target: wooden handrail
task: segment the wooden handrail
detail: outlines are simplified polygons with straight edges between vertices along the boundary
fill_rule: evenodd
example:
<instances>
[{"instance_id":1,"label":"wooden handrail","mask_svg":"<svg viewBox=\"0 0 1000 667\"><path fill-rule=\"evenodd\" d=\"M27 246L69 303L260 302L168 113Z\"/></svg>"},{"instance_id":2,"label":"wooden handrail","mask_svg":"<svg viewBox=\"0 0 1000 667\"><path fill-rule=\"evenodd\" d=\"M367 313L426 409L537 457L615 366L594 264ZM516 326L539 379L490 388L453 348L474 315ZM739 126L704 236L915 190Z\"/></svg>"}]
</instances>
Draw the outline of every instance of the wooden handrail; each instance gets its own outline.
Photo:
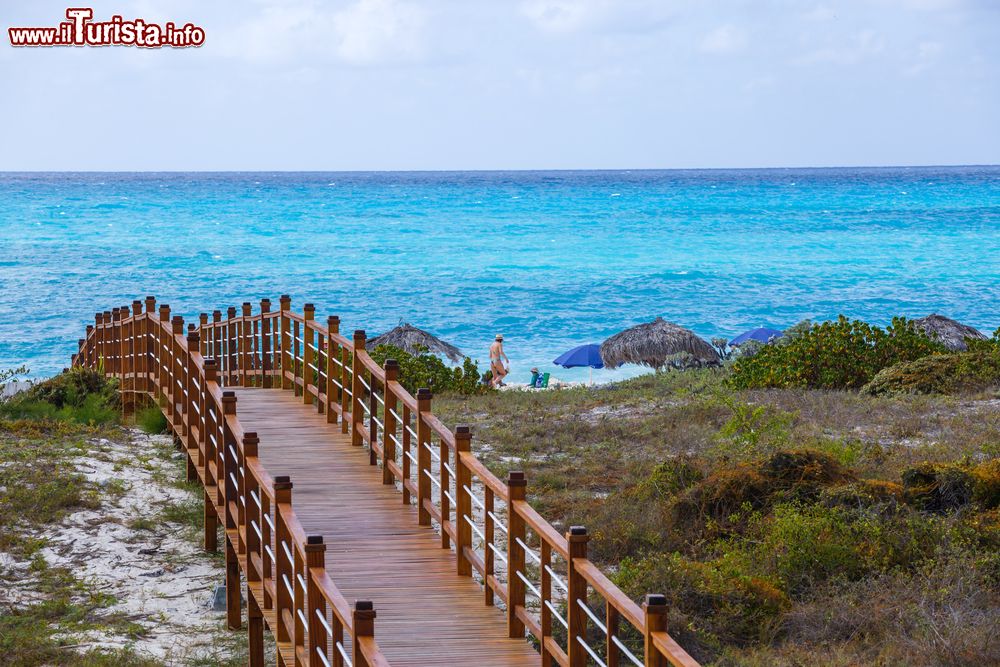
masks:
<instances>
[{"instance_id":1,"label":"wooden handrail","mask_svg":"<svg viewBox=\"0 0 1000 667\"><path fill-rule=\"evenodd\" d=\"M222 521L226 536L227 616L231 628L240 625L239 571L244 570L255 609L272 613L266 619L278 641L279 664L291 664L282 654L289 651L296 665L322 664L313 652L330 653L334 637L325 637L320 619L307 617L305 611L330 608L338 625L359 648L359 655L369 665L389 666L371 633L359 635L347 601L313 555L323 545L320 537L307 535L291 503L291 483L285 478L272 478L256 455L256 435L246 432L237 415L235 395L225 389L226 384L255 382L259 372L273 367L260 361L261 347L249 323L274 320L279 314L242 315L208 323L204 315L198 328L184 331L182 318L169 316L169 307L161 307L158 318L153 311L155 300L147 299L147 310L123 317L121 308L107 317L100 314L81 342L74 364L99 369L120 379L124 403L133 405L138 394L145 394L157 401L189 456L188 478L201 480L205 490L205 547L214 550L216 525ZM251 641L250 665L263 664L263 641ZM223 350L221 370L213 356ZM275 349L264 347L263 351L273 357ZM303 587L302 582L313 582L314 587ZM288 551L298 556L289 560Z\"/></svg>"},{"instance_id":2,"label":"wooden handrail","mask_svg":"<svg viewBox=\"0 0 1000 667\"><path fill-rule=\"evenodd\" d=\"M698 667L696 663L666 632L666 598L650 594L641 606L624 594L587 556L587 530L575 526L562 535L526 501L524 475L515 471L504 482L471 452L469 428L450 429L431 411L432 395L424 388L413 395L398 381L398 367L392 359L380 367L365 350L366 334L359 329L351 339L341 334L339 317L320 323L309 303L301 315L292 311L290 298L282 296L276 311L265 298L257 315L246 302L239 315L236 308L205 314L185 332L182 320L151 298L95 315L73 361L120 378L124 403L131 404L140 393L156 399L189 453L188 478L202 480L206 499L205 546L214 547L216 521L226 526L227 585L235 589L242 567L253 596L282 649L290 649L296 665L318 665L317 651L333 651L346 633L352 640L354 665L389 666L373 635L375 613L367 601L352 610L323 565L323 539L306 534L293 509L291 480L271 476L257 457L256 434L246 432L239 420L235 396L225 388L234 385L290 390L351 438L354 445L368 447L370 464L382 464L384 484L398 484L406 507L415 502L420 524L438 523L442 547L454 550L458 575L481 577L487 606L498 596L508 608L508 630L512 639L534 634L544 663L580 667L602 650L607 667L623 665ZM643 647L626 648L618 623L623 619L643 636ZM591 591L604 601L605 621L593 615L588 598ZM595 648L588 644L588 626L605 630L605 642ZM230 624L239 624L238 594L229 613ZM251 665L261 664L260 648L251 651ZM329 608L332 625L318 619ZM556 640L564 628L565 646Z\"/></svg>"}]
</instances>

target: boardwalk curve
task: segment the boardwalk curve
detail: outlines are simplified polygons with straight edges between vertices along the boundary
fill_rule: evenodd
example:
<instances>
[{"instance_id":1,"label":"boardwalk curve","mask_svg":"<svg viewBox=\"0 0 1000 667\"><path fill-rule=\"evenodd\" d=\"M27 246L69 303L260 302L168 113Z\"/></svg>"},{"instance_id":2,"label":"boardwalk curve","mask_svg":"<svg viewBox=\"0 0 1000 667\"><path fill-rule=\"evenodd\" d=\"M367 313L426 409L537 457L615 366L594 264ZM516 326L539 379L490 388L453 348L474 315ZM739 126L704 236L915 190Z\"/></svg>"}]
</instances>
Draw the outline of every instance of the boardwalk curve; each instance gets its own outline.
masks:
<instances>
[{"instance_id":1,"label":"boardwalk curve","mask_svg":"<svg viewBox=\"0 0 1000 667\"><path fill-rule=\"evenodd\" d=\"M198 324L188 324L151 298L97 314L72 361L118 378L126 412L148 397L161 407L188 458L188 479L200 481L205 490L205 548L215 551L219 524L225 535L228 624L233 630L243 625L240 580L244 575L250 665L264 665L264 628L275 636L278 665L341 666L436 665L618 665L694 667L698 664L667 634L665 597L649 594L640 606L622 593L586 556L588 536L581 526L561 535L525 501L526 479L517 471L501 481L473 455L469 428L448 429L432 412L430 391L410 395L398 382L398 365L390 359L380 368L365 351L366 334L358 329L349 340L340 334L336 316L319 325L310 303L298 314L284 295L276 312L266 298L255 315L250 304L200 316Z\"/></svg>"}]
</instances>

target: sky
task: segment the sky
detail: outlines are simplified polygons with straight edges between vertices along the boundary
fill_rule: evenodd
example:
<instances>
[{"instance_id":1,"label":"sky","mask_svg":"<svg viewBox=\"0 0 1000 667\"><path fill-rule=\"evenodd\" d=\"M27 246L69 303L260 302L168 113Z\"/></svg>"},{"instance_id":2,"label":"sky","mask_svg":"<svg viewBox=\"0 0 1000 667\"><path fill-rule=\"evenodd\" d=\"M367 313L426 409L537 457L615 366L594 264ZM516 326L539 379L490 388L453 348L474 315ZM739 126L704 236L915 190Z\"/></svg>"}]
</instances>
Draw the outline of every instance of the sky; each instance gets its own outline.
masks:
<instances>
[{"instance_id":1,"label":"sky","mask_svg":"<svg viewBox=\"0 0 1000 667\"><path fill-rule=\"evenodd\" d=\"M975 164L1000 164L1000 0L219 0L109 0L93 5L97 20L113 16L203 26L207 39L201 48L147 50L130 47L11 48L7 27L52 26L64 19L67 4L41 0L0 0L0 170L183 170L389 170L691 168Z\"/></svg>"}]
</instances>

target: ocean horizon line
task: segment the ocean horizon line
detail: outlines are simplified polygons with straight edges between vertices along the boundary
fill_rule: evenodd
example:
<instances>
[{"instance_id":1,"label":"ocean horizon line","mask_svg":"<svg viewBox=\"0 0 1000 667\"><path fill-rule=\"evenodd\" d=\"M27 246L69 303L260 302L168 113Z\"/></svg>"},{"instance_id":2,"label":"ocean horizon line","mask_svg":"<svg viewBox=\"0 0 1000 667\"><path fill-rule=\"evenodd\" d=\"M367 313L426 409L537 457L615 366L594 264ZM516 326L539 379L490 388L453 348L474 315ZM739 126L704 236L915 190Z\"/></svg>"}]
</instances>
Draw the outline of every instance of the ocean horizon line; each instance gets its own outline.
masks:
<instances>
[{"instance_id":1,"label":"ocean horizon line","mask_svg":"<svg viewBox=\"0 0 1000 667\"><path fill-rule=\"evenodd\" d=\"M940 169L989 169L1000 168L1000 162L990 163L850 165L721 167L626 167L540 168L408 169L333 169L329 170L315 169L214 169L198 170L176 169L102 170L80 169L58 170L0 170L0 175L25 174L264 174L389 174L516 173L534 174L541 173L634 173L706 172L757 171L764 172L801 171Z\"/></svg>"}]
</instances>

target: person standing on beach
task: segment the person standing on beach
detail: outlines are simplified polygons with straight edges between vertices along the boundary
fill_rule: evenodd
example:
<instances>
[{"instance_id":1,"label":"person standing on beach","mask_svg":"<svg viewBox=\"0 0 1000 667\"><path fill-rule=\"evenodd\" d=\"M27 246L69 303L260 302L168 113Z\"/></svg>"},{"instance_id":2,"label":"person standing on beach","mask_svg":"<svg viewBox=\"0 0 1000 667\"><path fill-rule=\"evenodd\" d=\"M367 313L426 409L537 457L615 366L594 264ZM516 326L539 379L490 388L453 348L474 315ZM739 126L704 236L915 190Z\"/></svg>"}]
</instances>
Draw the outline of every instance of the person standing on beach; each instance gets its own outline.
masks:
<instances>
[{"instance_id":1,"label":"person standing on beach","mask_svg":"<svg viewBox=\"0 0 1000 667\"><path fill-rule=\"evenodd\" d=\"M492 374L491 386L495 388L497 387L504 386L503 380L509 372L509 359L505 353L503 347L503 334L497 334L494 342L490 348L490 367ZM503 362L506 361L506 366Z\"/></svg>"}]
</instances>

